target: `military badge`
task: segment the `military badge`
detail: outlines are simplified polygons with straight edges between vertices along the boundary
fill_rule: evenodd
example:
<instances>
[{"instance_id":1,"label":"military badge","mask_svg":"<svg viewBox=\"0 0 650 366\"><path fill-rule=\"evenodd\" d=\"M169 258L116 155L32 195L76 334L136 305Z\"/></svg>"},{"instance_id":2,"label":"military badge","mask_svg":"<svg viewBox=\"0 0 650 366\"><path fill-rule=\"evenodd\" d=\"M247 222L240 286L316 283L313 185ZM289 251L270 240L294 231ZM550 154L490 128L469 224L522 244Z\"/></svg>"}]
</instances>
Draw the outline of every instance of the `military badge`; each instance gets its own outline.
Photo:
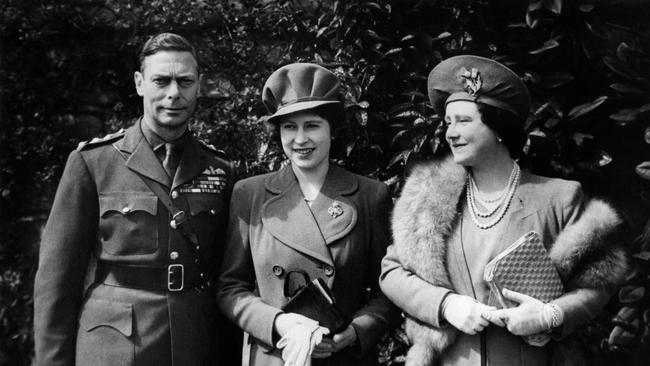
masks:
<instances>
[{"instance_id":1,"label":"military badge","mask_svg":"<svg viewBox=\"0 0 650 366\"><path fill-rule=\"evenodd\" d=\"M205 193L218 194L222 193L226 186L227 182L227 177L226 173L223 169L210 166L203 170L200 175L199 175L191 181L181 186L179 190L182 193Z\"/></svg>"}]
</instances>

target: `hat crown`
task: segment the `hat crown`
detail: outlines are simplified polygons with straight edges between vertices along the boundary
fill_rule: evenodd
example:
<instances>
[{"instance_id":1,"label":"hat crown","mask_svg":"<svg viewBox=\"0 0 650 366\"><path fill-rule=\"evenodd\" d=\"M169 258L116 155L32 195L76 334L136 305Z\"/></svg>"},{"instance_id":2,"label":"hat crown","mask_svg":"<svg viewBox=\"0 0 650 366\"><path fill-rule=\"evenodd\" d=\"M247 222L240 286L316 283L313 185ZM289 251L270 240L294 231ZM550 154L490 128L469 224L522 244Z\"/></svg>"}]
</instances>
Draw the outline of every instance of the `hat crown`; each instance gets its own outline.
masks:
<instances>
[{"instance_id":1,"label":"hat crown","mask_svg":"<svg viewBox=\"0 0 650 366\"><path fill-rule=\"evenodd\" d=\"M519 76L506 66L496 61L483 57L471 55L462 55L449 58L439 63L429 74L428 83L429 97L434 108L439 115L444 115L444 106L451 101L460 100L466 100L489 105L497 108L506 110L525 120L529 112L531 104L528 89Z\"/></svg>"},{"instance_id":2,"label":"hat crown","mask_svg":"<svg viewBox=\"0 0 650 366\"><path fill-rule=\"evenodd\" d=\"M263 87L262 96L263 102L268 110L272 114L271 118L305 109L311 109L323 104L339 103L340 81L336 75L324 67L309 63L294 63L282 67L272 73Z\"/></svg>"}]
</instances>

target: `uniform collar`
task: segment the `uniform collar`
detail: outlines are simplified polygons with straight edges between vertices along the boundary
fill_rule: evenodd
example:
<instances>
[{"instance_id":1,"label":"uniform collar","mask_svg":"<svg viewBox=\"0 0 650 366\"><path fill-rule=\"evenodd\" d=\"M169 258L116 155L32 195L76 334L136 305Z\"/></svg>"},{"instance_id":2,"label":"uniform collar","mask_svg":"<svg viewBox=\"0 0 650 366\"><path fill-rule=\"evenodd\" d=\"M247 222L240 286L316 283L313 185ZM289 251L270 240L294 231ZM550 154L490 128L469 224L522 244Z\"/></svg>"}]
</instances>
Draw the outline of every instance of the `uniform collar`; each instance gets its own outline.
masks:
<instances>
[{"instance_id":1,"label":"uniform collar","mask_svg":"<svg viewBox=\"0 0 650 366\"><path fill-rule=\"evenodd\" d=\"M143 175L164 185L173 189L193 178L199 174L208 167L210 159L206 151L200 146L198 141L185 133L186 144L175 176L172 183L164 170L160 161L155 155L152 147L147 140L141 128L141 118L132 126L126 130L124 138L113 144L116 148L127 156L126 164L128 168L139 174Z\"/></svg>"}]
</instances>

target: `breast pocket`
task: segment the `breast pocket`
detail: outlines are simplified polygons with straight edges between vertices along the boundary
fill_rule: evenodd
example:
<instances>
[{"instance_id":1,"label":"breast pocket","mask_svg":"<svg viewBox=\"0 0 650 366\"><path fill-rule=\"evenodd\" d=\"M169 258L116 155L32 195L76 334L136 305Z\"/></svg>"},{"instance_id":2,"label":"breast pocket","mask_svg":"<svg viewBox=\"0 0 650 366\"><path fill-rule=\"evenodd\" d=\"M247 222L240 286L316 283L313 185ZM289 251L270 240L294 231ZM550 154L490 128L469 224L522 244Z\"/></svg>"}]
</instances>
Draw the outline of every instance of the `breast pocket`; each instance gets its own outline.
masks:
<instances>
[{"instance_id":1,"label":"breast pocket","mask_svg":"<svg viewBox=\"0 0 650 366\"><path fill-rule=\"evenodd\" d=\"M152 194L133 192L109 192L100 194L99 198L100 212L100 228L103 250L108 253L115 255L149 254L155 252L158 247L158 234L156 218L157 212L157 197Z\"/></svg>"},{"instance_id":2,"label":"breast pocket","mask_svg":"<svg viewBox=\"0 0 650 366\"><path fill-rule=\"evenodd\" d=\"M80 315L76 354L76 363L80 365L134 365L135 347L132 339L133 327L132 305L128 303L94 299L90 299L84 306Z\"/></svg>"}]
</instances>

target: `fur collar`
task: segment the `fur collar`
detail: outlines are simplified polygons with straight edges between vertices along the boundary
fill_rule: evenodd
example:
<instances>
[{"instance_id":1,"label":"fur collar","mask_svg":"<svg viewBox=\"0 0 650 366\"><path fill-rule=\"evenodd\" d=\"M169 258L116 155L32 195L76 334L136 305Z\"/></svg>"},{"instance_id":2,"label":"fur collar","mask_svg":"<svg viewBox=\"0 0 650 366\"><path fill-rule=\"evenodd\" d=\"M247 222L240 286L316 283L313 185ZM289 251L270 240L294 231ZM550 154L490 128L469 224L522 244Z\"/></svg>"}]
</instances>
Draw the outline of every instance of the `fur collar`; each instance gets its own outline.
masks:
<instances>
[{"instance_id":1,"label":"fur collar","mask_svg":"<svg viewBox=\"0 0 650 366\"><path fill-rule=\"evenodd\" d=\"M433 285L452 288L446 266L447 241L457 224L467 175L464 168L454 163L451 155L440 160L423 164L415 168L407 180L401 195L394 207L392 222L395 250L404 268L412 272ZM622 282L627 271L627 255L621 247L622 241L616 239L620 234L623 219L607 204L599 200L592 200L587 203L577 222L563 229L552 246L549 254L565 283L567 290L582 287L612 289ZM407 315L405 328L412 345L407 356L407 365L431 365L454 340L458 332L454 327L435 328Z\"/></svg>"}]
</instances>

